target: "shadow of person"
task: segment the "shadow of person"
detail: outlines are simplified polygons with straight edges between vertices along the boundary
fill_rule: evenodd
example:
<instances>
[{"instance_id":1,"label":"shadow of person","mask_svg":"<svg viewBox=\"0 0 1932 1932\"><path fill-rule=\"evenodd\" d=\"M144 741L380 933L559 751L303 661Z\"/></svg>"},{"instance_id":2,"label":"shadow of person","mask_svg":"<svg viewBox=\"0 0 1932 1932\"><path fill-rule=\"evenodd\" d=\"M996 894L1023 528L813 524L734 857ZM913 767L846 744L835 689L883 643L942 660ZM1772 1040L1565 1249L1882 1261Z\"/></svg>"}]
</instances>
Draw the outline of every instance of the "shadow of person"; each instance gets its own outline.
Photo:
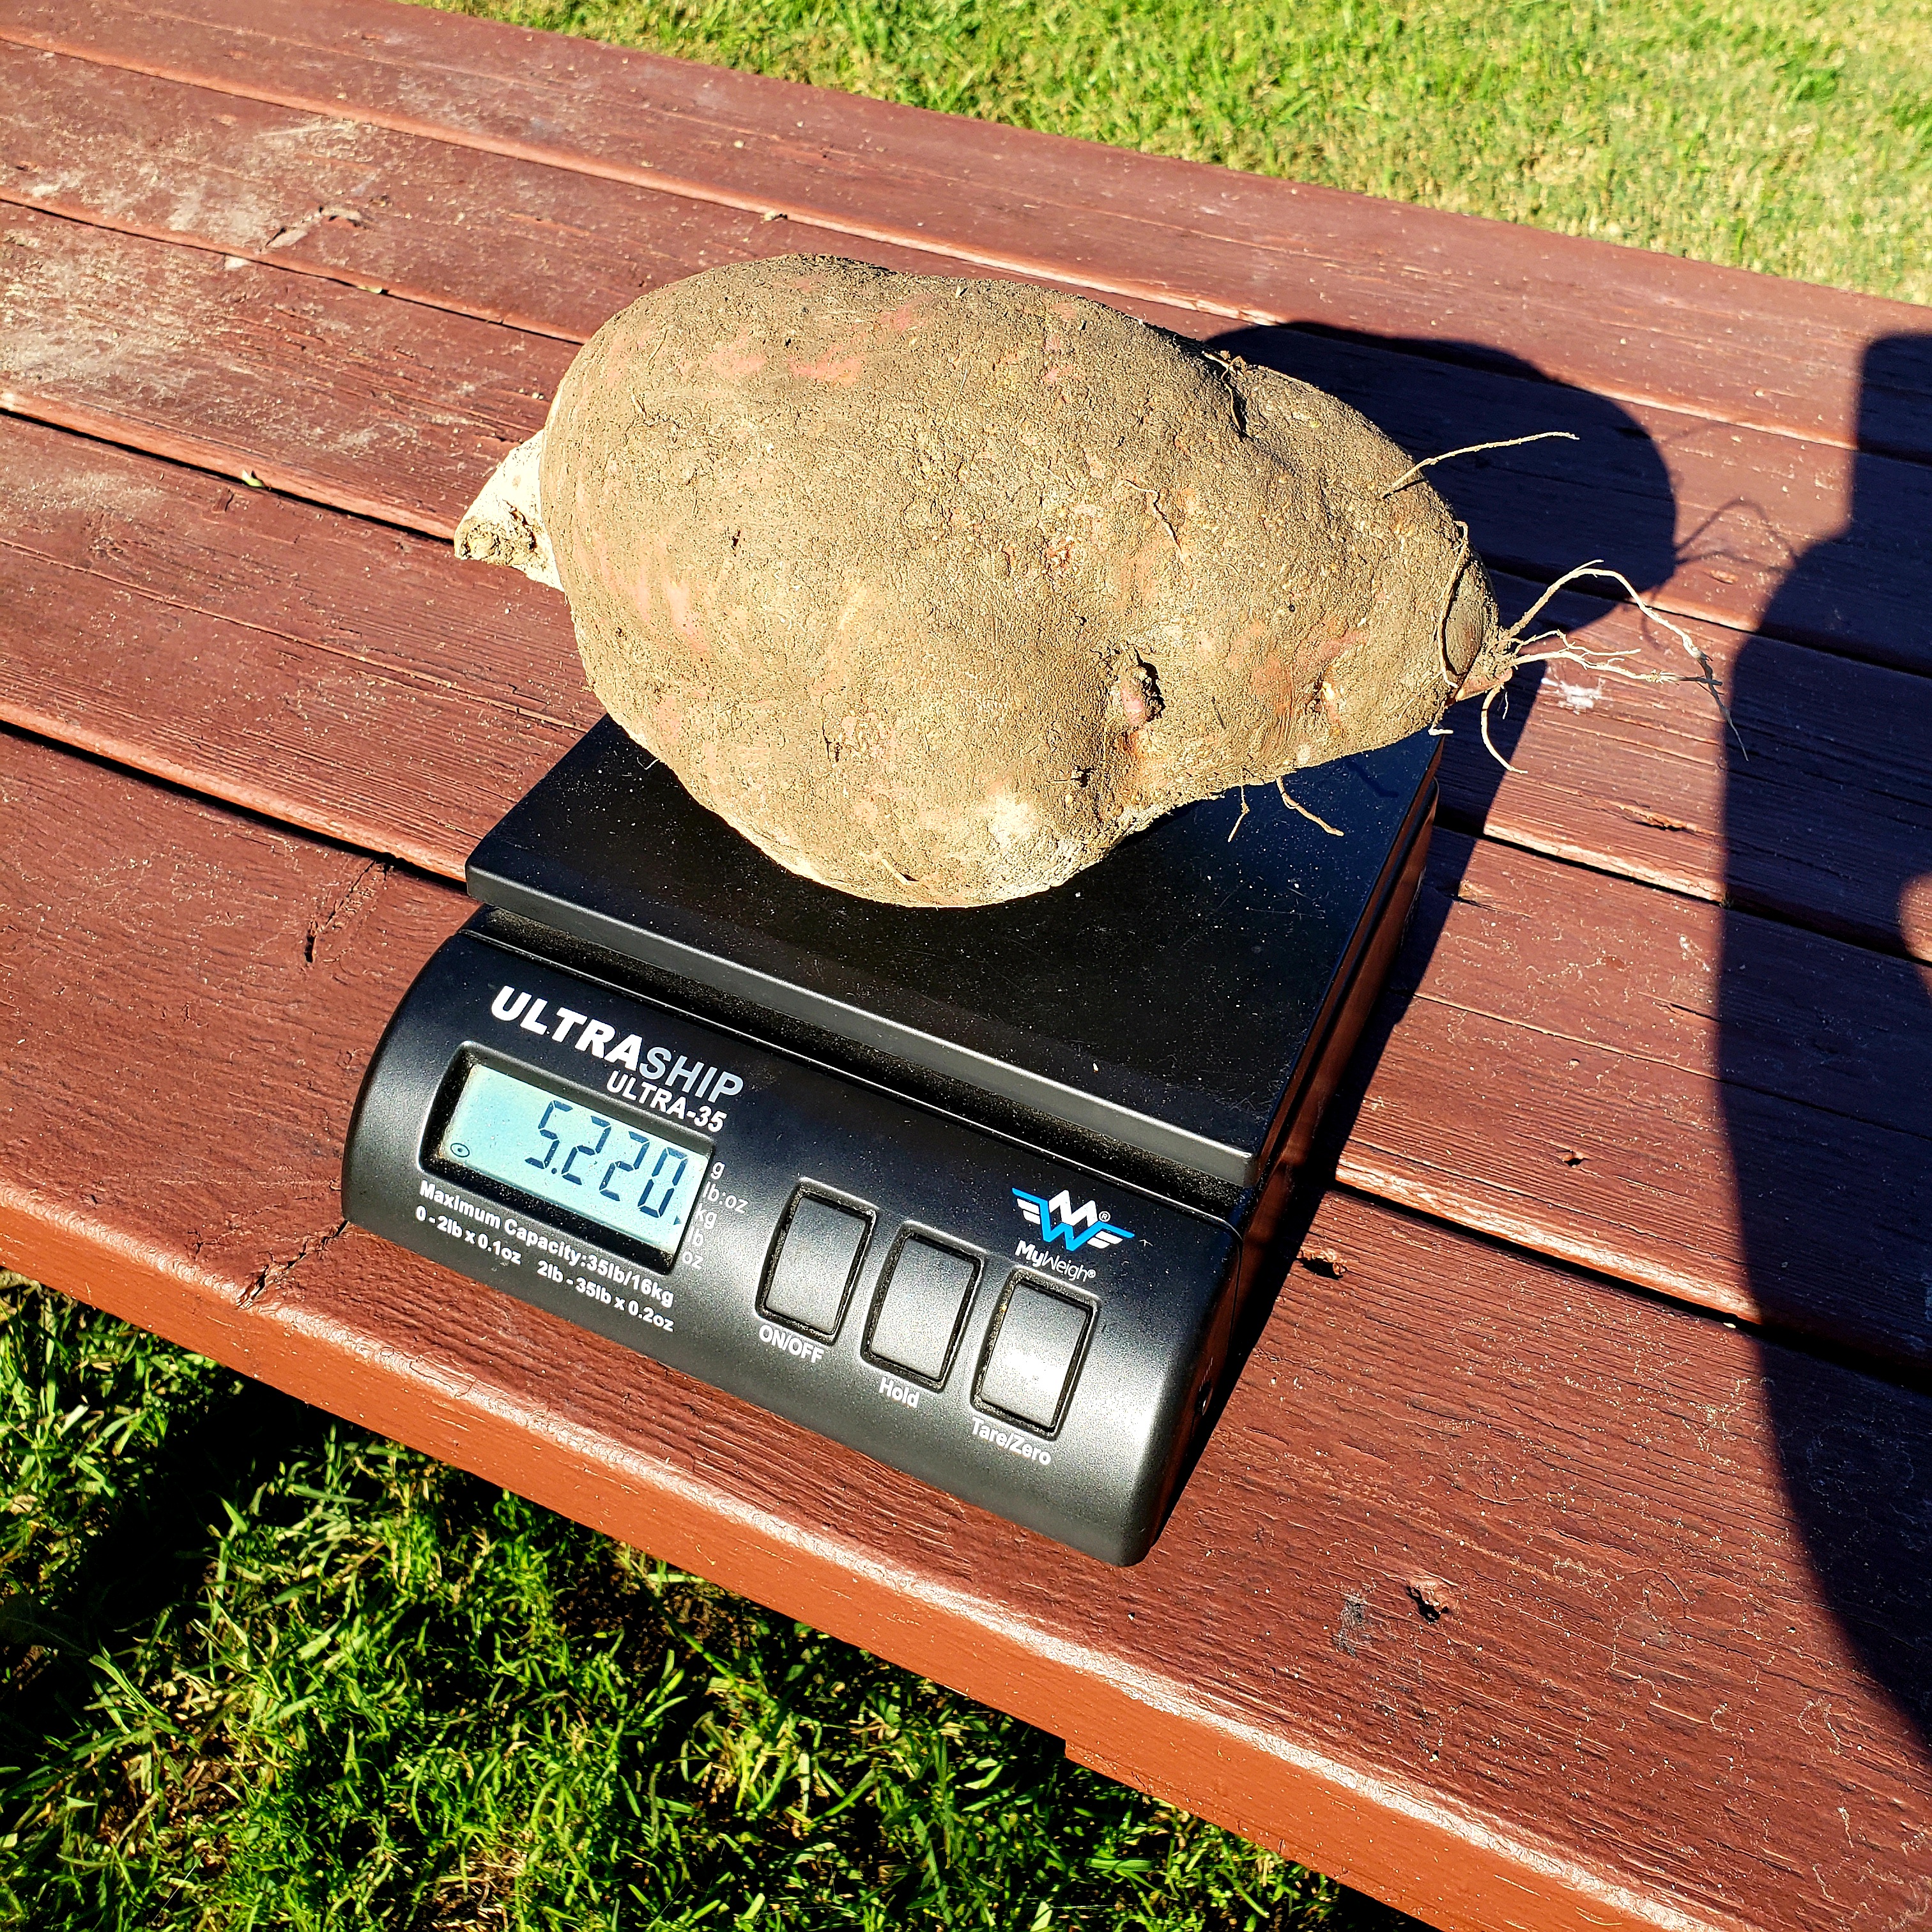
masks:
<instances>
[{"instance_id":1,"label":"shadow of person","mask_svg":"<svg viewBox=\"0 0 1932 1932\"><path fill-rule=\"evenodd\" d=\"M1730 742L1725 795L1727 905L1745 909L1774 900L1776 856L1797 864L1789 766L1780 779L1774 761L1801 753L1807 732L1834 730L1870 746L1869 809L1852 851L1803 850L1801 862L1847 879L1834 922L1844 937L1822 940L1744 909L1726 913L1718 995L1720 1101L1736 1180L1742 1242L1753 1296L1774 1330L1864 1330L1876 1356L1892 1336L1897 1376L1923 1389L1932 1378L1932 1246L1927 1244L1926 1173L1932 1168L1932 1002L1927 978L1906 959L1906 896L1932 873L1932 737L1906 674L1873 671L1774 640L1806 635L1810 616L1871 554L1870 525L1894 523L1902 464L1882 452L1900 442L1899 412L1924 413L1932 369L1932 334L1879 339L1865 352L1850 512L1845 528L1798 559L1736 660L1731 695L1744 743ZM1932 1731L1932 1400L1769 1340L1762 1351L1768 1406L1790 1498L1820 1586L1866 1667L1929 1741ZM1818 996L1797 1036L1774 1038L1772 993L1803 976ZM1767 1098L1796 1079L1816 1088L1816 1144L1798 1144L1790 1109ZM1916 576L1907 602L1932 612L1932 532L1892 565Z\"/></svg>"},{"instance_id":2,"label":"shadow of person","mask_svg":"<svg viewBox=\"0 0 1932 1932\"><path fill-rule=\"evenodd\" d=\"M1902 539L1899 448L1921 446L1932 388L1932 334L1876 341L1864 362L1851 516L1845 529L1797 559L1735 666L1730 698L1747 742L1727 748L1724 946L1717 995L1720 1106L1736 1177L1745 1266L1768 1334L1762 1348L1768 1415L1790 1502L1820 1588L1868 1671L1928 1740L1932 1730L1932 1404L1898 1385L1932 1382L1932 1208L1924 1184L1932 1150L1932 995L1907 959L1900 906L1916 885L1927 895L1919 924L1932 932L1932 742L1893 673L1849 664L1813 644L1844 631L1876 558L1915 580L1887 608L1932 611L1932 542ZM1660 455L1644 430L1612 400L1556 384L1480 344L1460 346L1480 368L1442 362L1458 345L1366 342L1279 328L1230 331L1214 344L1341 394L1418 456L1558 428L1584 439L1460 458L1430 472L1491 568L1544 582L1578 558L1576 532L1644 590L1666 581L1677 564L1674 494ZM1460 886L1470 835L1482 832L1502 775L1468 722L1454 712L1444 764L1447 810L1406 944L1333 1106L1282 1246L1291 1256L1390 1036L1418 986ZM1808 834L1807 733L1852 732L1873 774L1874 815L1859 823L1856 850L1820 851ZM1510 757L1536 697L1531 668L1512 685L1513 715L1496 723L1497 747ZM1846 1366L1830 1337L1857 1339L1863 1323L1864 1366Z\"/></svg>"}]
</instances>

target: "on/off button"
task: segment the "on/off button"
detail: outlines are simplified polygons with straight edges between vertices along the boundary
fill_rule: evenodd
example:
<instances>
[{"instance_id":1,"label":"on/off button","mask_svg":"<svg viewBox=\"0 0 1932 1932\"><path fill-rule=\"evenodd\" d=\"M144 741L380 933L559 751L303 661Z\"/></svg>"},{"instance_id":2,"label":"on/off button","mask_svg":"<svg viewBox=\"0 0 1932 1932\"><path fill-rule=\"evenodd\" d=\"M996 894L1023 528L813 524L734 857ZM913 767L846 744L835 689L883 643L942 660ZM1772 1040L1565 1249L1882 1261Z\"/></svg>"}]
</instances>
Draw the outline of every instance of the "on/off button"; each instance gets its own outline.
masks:
<instances>
[{"instance_id":1,"label":"on/off button","mask_svg":"<svg viewBox=\"0 0 1932 1932\"><path fill-rule=\"evenodd\" d=\"M871 1227L867 1215L801 1190L780 1232L758 1305L760 1312L829 1341L836 1337L850 1288Z\"/></svg>"}]
</instances>

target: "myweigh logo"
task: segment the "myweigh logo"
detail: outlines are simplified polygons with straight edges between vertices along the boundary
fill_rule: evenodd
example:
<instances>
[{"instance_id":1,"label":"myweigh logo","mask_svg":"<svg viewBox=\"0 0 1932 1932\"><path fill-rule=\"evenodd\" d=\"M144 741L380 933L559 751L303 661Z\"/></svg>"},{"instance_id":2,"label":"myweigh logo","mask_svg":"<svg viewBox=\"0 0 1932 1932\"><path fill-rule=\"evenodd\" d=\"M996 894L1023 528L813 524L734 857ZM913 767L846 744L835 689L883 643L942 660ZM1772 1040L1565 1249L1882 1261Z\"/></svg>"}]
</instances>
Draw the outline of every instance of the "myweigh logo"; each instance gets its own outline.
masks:
<instances>
[{"instance_id":1,"label":"myweigh logo","mask_svg":"<svg viewBox=\"0 0 1932 1932\"><path fill-rule=\"evenodd\" d=\"M1046 1244L1060 1240L1070 1253L1091 1244L1096 1250L1104 1250L1135 1238L1132 1232L1116 1226L1103 1216L1092 1199L1076 1210L1071 1204L1070 1192L1064 1190L1050 1200L1016 1188L1012 1190L1024 1219L1039 1230Z\"/></svg>"}]
</instances>

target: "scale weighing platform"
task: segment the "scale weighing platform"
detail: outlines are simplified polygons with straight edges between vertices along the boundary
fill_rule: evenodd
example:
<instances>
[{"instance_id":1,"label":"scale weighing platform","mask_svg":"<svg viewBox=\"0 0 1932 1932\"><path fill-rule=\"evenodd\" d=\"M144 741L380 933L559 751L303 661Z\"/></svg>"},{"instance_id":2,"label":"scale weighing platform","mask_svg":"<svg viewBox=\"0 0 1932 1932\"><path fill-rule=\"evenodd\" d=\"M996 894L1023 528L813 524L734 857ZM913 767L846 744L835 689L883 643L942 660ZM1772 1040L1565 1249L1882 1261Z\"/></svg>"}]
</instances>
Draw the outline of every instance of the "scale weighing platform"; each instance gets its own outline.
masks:
<instances>
[{"instance_id":1,"label":"scale weighing platform","mask_svg":"<svg viewBox=\"0 0 1932 1932\"><path fill-rule=\"evenodd\" d=\"M1440 741L1427 735L1296 776L1297 800L1345 832L1334 838L1261 789L1243 819L1228 796L1170 814L1055 891L982 909L913 910L847 896L788 874L692 800L672 774L605 719L480 843L466 870L480 910L424 968L380 1041L357 1103L344 1158L344 1212L356 1223L1109 1563L1132 1563L1150 1546L1224 1388L1240 1306L1286 1265L1270 1239L1326 1101L1392 960L1428 844Z\"/></svg>"}]
</instances>

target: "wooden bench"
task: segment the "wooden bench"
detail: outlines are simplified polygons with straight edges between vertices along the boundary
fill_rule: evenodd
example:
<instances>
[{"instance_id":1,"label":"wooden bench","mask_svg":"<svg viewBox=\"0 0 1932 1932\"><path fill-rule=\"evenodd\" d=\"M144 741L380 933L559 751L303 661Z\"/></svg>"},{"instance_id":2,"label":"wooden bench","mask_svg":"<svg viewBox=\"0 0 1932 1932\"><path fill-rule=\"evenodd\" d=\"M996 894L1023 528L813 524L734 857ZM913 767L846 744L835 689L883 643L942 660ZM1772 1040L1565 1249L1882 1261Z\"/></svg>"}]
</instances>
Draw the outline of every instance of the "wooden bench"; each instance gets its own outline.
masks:
<instances>
[{"instance_id":1,"label":"wooden bench","mask_svg":"<svg viewBox=\"0 0 1932 1932\"><path fill-rule=\"evenodd\" d=\"M0 10L0 1008L7 1022L0 1250L5 1262L1046 1727L1072 1754L1451 1928L1903 1926L1932 1914L1932 311L934 116L369 0L7 0ZM1058 280L1339 390L1419 454L1552 428L1580 434L1436 470L1514 606L1572 562L1607 556L1687 623L1725 680L1748 760L1695 690L1613 686L1560 665L1513 694L1504 777L1459 730L1420 916L1332 1125L1330 1186L1211 1445L1151 1557L1112 1573L344 1226L335 1187L346 1114L372 1043L416 968L466 910L455 884L470 844L593 719L560 599L450 556L454 521L498 457L536 428L577 342L641 286L729 260L808 250ZM1634 611L1572 596L1558 614L1604 646L1646 642Z\"/></svg>"}]
</instances>

